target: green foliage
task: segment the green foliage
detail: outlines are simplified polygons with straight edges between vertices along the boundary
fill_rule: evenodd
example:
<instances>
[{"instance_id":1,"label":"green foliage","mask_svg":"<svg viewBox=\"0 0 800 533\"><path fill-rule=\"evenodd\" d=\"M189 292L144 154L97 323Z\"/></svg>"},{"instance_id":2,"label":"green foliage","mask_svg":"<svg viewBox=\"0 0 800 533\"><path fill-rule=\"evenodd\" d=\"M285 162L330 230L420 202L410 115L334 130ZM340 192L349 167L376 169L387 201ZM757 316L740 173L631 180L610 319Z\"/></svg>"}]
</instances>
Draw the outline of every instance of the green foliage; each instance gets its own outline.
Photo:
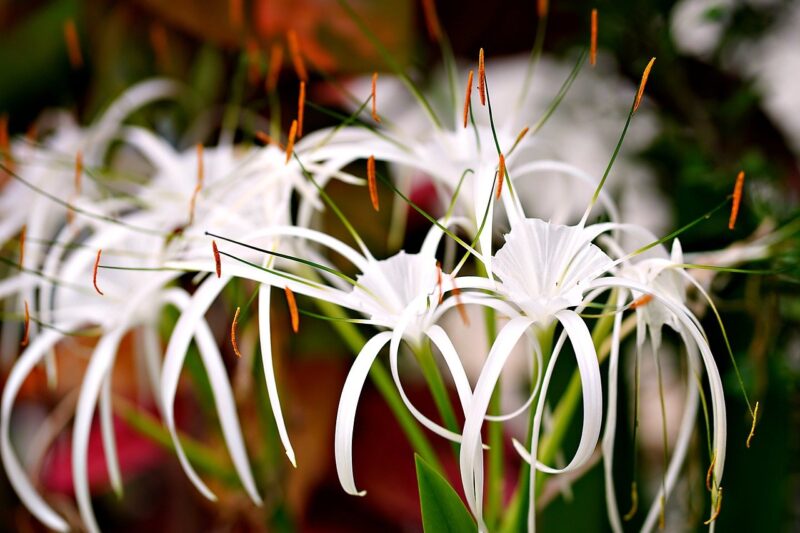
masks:
<instances>
[{"instance_id":1,"label":"green foliage","mask_svg":"<svg viewBox=\"0 0 800 533\"><path fill-rule=\"evenodd\" d=\"M423 525L424 531L428 533L477 531L477 527L466 507L459 496L444 477L417 454L415 457Z\"/></svg>"}]
</instances>

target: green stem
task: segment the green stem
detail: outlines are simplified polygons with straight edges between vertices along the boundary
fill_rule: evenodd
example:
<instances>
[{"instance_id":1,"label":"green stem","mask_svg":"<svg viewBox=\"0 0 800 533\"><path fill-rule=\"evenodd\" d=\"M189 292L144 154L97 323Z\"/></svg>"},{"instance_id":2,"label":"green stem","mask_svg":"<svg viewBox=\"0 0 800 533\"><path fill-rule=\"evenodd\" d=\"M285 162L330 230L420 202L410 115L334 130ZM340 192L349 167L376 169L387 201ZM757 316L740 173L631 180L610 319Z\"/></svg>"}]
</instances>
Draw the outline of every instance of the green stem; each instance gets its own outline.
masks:
<instances>
[{"instance_id":1,"label":"green stem","mask_svg":"<svg viewBox=\"0 0 800 533\"><path fill-rule=\"evenodd\" d=\"M429 387L437 408L446 428L454 432L458 433L458 424L446 385L433 355L430 342L426 341L414 352L419 363L424 377Z\"/></svg>"},{"instance_id":2,"label":"green stem","mask_svg":"<svg viewBox=\"0 0 800 533\"><path fill-rule=\"evenodd\" d=\"M159 420L154 416L142 410L123 398L115 397L114 402L114 410L127 425L140 434L166 449L174 452L175 448L172 439ZM220 460L213 452L197 441L183 435L179 433L179 438L188 459L202 471L224 482L228 485L235 485L239 483L238 478L233 472L230 464Z\"/></svg>"},{"instance_id":3,"label":"green stem","mask_svg":"<svg viewBox=\"0 0 800 533\"><path fill-rule=\"evenodd\" d=\"M376 360L370 370L370 376L374 384L388 405L416 453L417 453L439 471L444 472L437 455L426 436L422 431L404 404L389 373L380 361ZM330 322L353 353L359 353L366 341L363 336L353 324L340 319L347 317L343 310L335 304L315 298L315 303L322 313L331 318L337 319Z\"/></svg>"}]
</instances>

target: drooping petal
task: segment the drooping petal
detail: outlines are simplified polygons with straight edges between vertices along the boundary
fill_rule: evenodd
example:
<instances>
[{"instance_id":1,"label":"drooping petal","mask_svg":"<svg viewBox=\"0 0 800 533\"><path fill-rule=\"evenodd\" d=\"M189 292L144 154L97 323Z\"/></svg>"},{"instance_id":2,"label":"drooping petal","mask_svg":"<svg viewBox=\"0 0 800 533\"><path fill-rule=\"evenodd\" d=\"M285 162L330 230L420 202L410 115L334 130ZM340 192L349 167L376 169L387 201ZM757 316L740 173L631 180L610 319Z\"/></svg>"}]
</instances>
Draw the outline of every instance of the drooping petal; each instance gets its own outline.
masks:
<instances>
[{"instance_id":1,"label":"drooping petal","mask_svg":"<svg viewBox=\"0 0 800 533\"><path fill-rule=\"evenodd\" d=\"M245 489L253 502L260 505L261 501L254 482L236 410L232 391L217 343L203 317L210 306L230 280L230 275L224 275L220 278L209 277L189 300L185 292L174 289L167 293L168 300L183 312L176 324L168 345L162 370L163 413L181 464L190 480L205 497L213 501L216 497L195 472L188 460L178 437L173 408L180 374L189 345L193 337L197 343L201 359L208 375L223 435L235 469Z\"/></svg>"},{"instance_id":2,"label":"drooping petal","mask_svg":"<svg viewBox=\"0 0 800 533\"><path fill-rule=\"evenodd\" d=\"M42 359L49 350L65 337L60 330L47 330L33 341L22 354L12 369L4 386L0 416L0 453L8 479L21 501L35 517L48 527L61 532L67 532L70 528L66 521L52 509L36 491L16 456L10 440L10 424L13 405L20 388L31 371ZM77 327L77 323L59 324L61 330L69 331Z\"/></svg>"},{"instance_id":3,"label":"drooping petal","mask_svg":"<svg viewBox=\"0 0 800 533\"><path fill-rule=\"evenodd\" d=\"M483 468L481 438L481 430L488 408L490 400L503 367L520 337L524 334L534 321L527 317L515 317L500 332L491 349L474 389L471 403L465 419L460 454L460 468L462 483L467 502L482 531L487 529L482 514L483 486Z\"/></svg>"},{"instance_id":4,"label":"drooping petal","mask_svg":"<svg viewBox=\"0 0 800 533\"><path fill-rule=\"evenodd\" d=\"M271 288L263 284L259 289L258 305L259 313L259 327L262 362L266 386L271 407L280 438L291 464L296 467L296 460L295 453L291 444L282 412L272 358L270 311L270 296Z\"/></svg>"},{"instance_id":5,"label":"drooping petal","mask_svg":"<svg viewBox=\"0 0 800 533\"><path fill-rule=\"evenodd\" d=\"M353 472L352 450L353 432L356 411L359 398L370 369L378 354L391 338L391 332L381 332L369 340L363 347L354 362L344 384L338 407L335 430L335 459L338 477L343 488L348 494L361 496L365 495L366 491L358 491L355 484Z\"/></svg>"}]
</instances>

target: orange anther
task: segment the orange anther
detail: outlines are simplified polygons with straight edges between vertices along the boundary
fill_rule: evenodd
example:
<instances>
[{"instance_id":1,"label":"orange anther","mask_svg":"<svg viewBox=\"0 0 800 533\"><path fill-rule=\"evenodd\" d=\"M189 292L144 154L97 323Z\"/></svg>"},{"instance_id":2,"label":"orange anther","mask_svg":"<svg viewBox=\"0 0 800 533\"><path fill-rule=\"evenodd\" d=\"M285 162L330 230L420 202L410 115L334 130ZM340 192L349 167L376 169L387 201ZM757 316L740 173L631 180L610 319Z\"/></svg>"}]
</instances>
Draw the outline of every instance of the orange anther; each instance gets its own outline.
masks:
<instances>
[{"instance_id":1,"label":"orange anther","mask_svg":"<svg viewBox=\"0 0 800 533\"><path fill-rule=\"evenodd\" d=\"M466 88L465 99L463 111L463 125L465 129L468 123L468 119L471 101L471 97L472 87L474 75L474 71L471 69L468 74L468 80Z\"/></svg>"},{"instance_id":2,"label":"orange anther","mask_svg":"<svg viewBox=\"0 0 800 533\"><path fill-rule=\"evenodd\" d=\"M238 319L240 312L240 307L237 306L231 326L230 333L231 343L234 351L237 357L241 358L241 354L238 346L236 334Z\"/></svg>"},{"instance_id":3,"label":"orange anther","mask_svg":"<svg viewBox=\"0 0 800 533\"><path fill-rule=\"evenodd\" d=\"M744 179L745 175L744 171L740 171L737 176L734 188L733 196L733 200L729 222L728 226L730 230L734 229L738 214L742 197Z\"/></svg>"},{"instance_id":4,"label":"orange anther","mask_svg":"<svg viewBox=\"0 0 800 533\"><path fill-rule=\"evenodd\" d=\"M371 203L375 211L379 211L380 208L377 187L376 175L375 160L374 156L370 156L367 161L367 168L368 186Z\"/></svg>"},{"instance_id":5,"label":"orange anther","mask_svg":"<svg viewBox=\"0 0 800 533\"><path fill-rule=\"evenodd\" d=\"M102 249L98 249L94 265L93 272L93 285L97 293L101 295L105 295L99 288L97 282L98 272L100 264Z\"/></svg>"},{"instance_id":6,"label":"orange anther","mask_svg":"<svg viewBox=\"0 0 800 533\"><path fill-rule=\"evenodd\" d=\"M215 271L217 278L221 278L221 259L219 251L215 240L212 240L212 249L214 257L215 265Z\"/></svg>"},{"instance_id":7,"label":"orange anther","mask_svg":"<svg viewBox=\"0 0 800 533\"><path fill-rule=\"evenodd\" d=\"M292 329L294 333L298 333L299 329L299 314L294 294L292 290L287 286L284 287L287 304L289 309L291 324Z\"/></svg>"},{"instance_id":8,"label":"orange anther","mask_svg":"<svg viewBox=\"0 0 800 533\"><path fill-rule=\"evenodd\" d=\"M297 120L293 120L291 125L287 142L286 151L286 158L285 162L288 163L292 156L294 147L295 139L297 134L298 124Z\"/></svg>"},{"instance_id":9,"label":"orange anther","mask_svg":"<svg viewBox=\"0 0 800 533\"><path fill-rule=\"evenodd\" d=\"M288 45L297 76L303 81L307 81L308 77L307 71L303 60L297 35L294 30L290 30L287 35Z\"/></svg>"},{"instance_id":10,"label":"orange anther","mask_svg":"<svg viewBox=\"0 0 800 533\"><path fill-rule=\"evenodd\" d=\"M645 88L649 75L653 65L656 59L654 56L649 62L646 67L643 73L637 93L633 109L634 114L638 110Z\"/></svg>"}]
</instances>

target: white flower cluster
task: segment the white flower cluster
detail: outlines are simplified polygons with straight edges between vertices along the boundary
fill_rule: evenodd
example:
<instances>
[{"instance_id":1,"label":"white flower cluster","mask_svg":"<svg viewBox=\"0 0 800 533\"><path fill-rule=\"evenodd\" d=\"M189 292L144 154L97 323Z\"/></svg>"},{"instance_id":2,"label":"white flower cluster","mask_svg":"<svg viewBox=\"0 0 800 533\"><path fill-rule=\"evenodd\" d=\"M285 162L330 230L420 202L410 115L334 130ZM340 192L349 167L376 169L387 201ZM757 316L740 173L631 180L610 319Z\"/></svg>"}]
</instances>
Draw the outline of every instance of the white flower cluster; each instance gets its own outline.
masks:
<instances>
[{"instance_id":1,"label":"white flower cluster","mask_svg":"<svg viewBox=\"0 0 800 533\"><path fill-rule=\"evenodd\" d=\"M69 334L90 328L98 334L78 398L73 433L72 464L76 498L85 527L97 532L88 486L87 455L91 422L98 404L106 459L113 487L122 489L112 424L111 373L122 338L134 331L143 336L142 352L157 404L187 476L204 496L216 498L189 462L177 434L173 406L187 348L195 340L210 381L226 445L239 478L253 502L260 504L223 359L204 316L232 278L248 279L261 285L258 305L264 377L280 436L291 463L295 461L272 367L269 308L270 286L347 308L376 330L354 361L339 400L334 443L337 469L344 491L358 495L352 464L352 439L358 400L372 364L388 344L391 373L401 398L418 422L436 434L460 444L460 473L466 500L482 531L488 529L483 516L485 420L507 420L530 411L530 441L514 445L531 466L528 529L535 529L535 473L579 472L590 461L601 440L606 463L610 523L619 531L620 518L614 498L612 469L622 317L628 310L635 313L638 346L650 337L657 353L664 325L682 337L693 376L705 375L710 395L713 469L710 475L713 506L717 505L725 460L726 420L722 383L704 331L684 301L691 282L677 239L669 250L642 225L628 221L604 186L598 169L582 169L566 159L578 149L563 122L553 138L523 127L537 119L536 106L508 72L520 69L512 63L502 76L486 75L488 106L478 105L474 86L436 111L391 97L379 124L364 114L363 122L290 139L291 147L234 145L228 133L214 148L193 147L181 152L149 130L124 124L130 112L157 98L169 98L183 89L166 81L150 81L131 89L89 129L62 124L38 141L15 140L10 182L0 192L0 238L4 243L19 235L26 243L19 265L0 285L8 309L26 316L26 342L3 388L0 439L3 465L20 500L49 528L65 531L69 524L36 492L11 443L12 408L26 376ZM419 251L401 250L386 259L376 259L324 189L332 179L370 187L377 205L377 187L390 187L397 195L396 210L405 211L415 181L430 180L436 192L437 212L427 215L432 227ZM569 340L582 386L583 419L579 446L564 467L542 464L537 454L550 381L559 353ZM413 352L430 343L440 353L453 382L465 422L461 428L445 427L423 414L404 393L397 361L404 341ZM464 358L441 323L444 313L469 306L489 308L502 323L473 384L465 371ZM505 416L489 415L489 402L511 353L520 342L532 356L531 395L522 407ZM690 380L693 391L659 498L668 497L687 452L698 402L698 381ZM608 389L603 391L598 354L583 311L594 308L612 317ZM108 161L112 144L134 151L152 169L143 180ZM351 233L356 248L325 233L313 215L325 208L334 210ZM172 306L181 313L162 355L158 331L163 308ZM367 182L343 171L350 163L371 159ZM558 175L569 181L569 187L539 185L535 178ZM3 339L9 352L8 338L19 339L19 323L5 322ZM199 286L191 295L175 282L190 272ZM395 179L376 176L374 161L387 165ZM358 273L351 277L334 268L344 258ZM651 529L659 516L659 503L654 503L644 528ZM378 85L378 101L388 96L391 83ZM497 228L508 229L496 250ZM542 159L541 148L563 159ZM542 339L557 332L553 349ZM577 127L583 137L593 124Z\"/></svg>"}]
</instances>

